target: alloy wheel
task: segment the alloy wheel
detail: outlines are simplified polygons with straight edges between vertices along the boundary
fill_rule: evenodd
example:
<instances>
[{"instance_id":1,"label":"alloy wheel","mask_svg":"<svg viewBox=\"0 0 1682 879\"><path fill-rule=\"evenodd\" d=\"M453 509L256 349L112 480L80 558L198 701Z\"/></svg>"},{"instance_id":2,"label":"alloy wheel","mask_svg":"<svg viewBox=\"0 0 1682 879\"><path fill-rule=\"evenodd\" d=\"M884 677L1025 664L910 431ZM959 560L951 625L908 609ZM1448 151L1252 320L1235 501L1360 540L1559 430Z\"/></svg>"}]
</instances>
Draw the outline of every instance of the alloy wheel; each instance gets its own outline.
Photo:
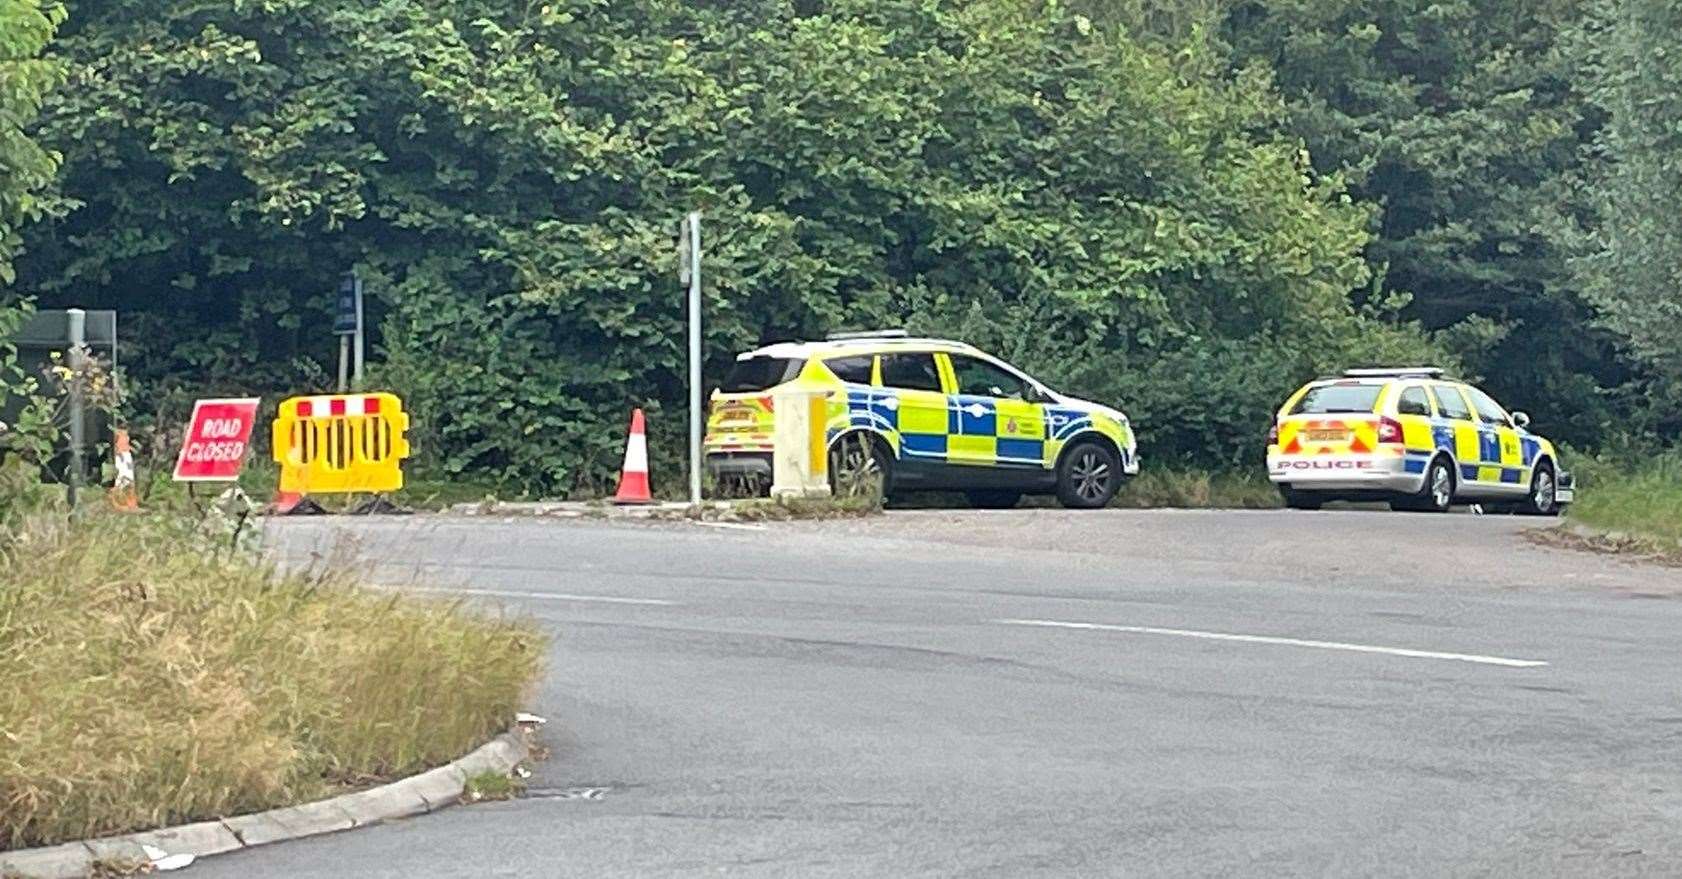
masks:
<instances>
[{"instance_id":1,"label":"alloy wheel","mask_svg":"<svg viewBox=\"0 0 1682 879\"><path fill-rule=\"evenodd\" d=\"M832 460L833 487L838 495L857 496L885 489L885 474L883 465L867 441L861 440L845 441Z\"/></svg>"},{"instance_id":2,"label":"alloy wheel","mask_svg":"<svg viewBox=\"0 0 1682 879\"><path fill-rule=\"evenodd\" d=\"M1452 498L1452 480L1447 468L1439 463L1433 468L1431 480L1431 497L1436 509L1445 509L1450 506Z\"/></svg>"},{"instance_id":3,"label":"alloy wheel","mask_svg":"<svg viewBox=\"0 0 1682 879\"><path fill-rule=\"evenodd\" d=\"M1070 472L1071 479L1076 494L1085 501L1094 502L1104 497L1108 489L1112 474L1109 463L1096 451L1089 449L1082 452L1076 460Z\"/></svg>"},{"instance_id":4,"label":"alloy wheel","mask_svg":"<svg viewBox=\"0 0 1682 879\"><path fill-rule=\"evenodd\" d=\"M1533 506L1536 511L1543 514L1550 513L1553 509L1556 501L1557 489L1555 481L1551 472L1544 470L1537 474L1533 490L1532 501Z\"/></svg>"}]
</instances>

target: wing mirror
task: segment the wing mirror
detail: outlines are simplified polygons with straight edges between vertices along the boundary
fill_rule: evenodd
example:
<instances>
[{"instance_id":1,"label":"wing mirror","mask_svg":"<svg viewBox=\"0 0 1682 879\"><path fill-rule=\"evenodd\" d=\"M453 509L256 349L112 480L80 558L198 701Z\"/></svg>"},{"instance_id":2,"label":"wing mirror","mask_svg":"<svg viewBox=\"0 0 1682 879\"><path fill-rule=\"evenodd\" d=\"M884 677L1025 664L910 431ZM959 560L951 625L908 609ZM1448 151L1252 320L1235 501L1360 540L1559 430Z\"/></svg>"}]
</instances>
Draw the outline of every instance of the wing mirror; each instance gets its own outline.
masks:
<instances>
[{"instance_id":1,"label":"wing mirror","mask_svg":"<svg viewBox=\"0 0 1682 879\"><path fill-rule=\"evenodd\" d=\"M1512 413L1512 420L1515 426L1519 428L1528 428L1531 422L1530 416L1524 412L1521 411Z\"/></svg>"}]
</instances>

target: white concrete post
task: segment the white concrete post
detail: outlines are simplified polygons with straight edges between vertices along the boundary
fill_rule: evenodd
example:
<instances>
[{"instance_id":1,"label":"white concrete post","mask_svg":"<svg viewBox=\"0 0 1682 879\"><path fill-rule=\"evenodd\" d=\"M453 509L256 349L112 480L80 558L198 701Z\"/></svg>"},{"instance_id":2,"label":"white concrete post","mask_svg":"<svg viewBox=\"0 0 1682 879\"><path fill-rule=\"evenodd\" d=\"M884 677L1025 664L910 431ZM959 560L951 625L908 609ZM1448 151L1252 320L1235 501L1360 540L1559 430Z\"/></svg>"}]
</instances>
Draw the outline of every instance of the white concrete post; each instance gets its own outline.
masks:
<instances>
[{"instance_id":1,"label":"white concrete post","mask_svg":"<svg viewBox=\"0 0 1682 879\"><path fill-rule=\"evenodd\" d=\"M795 385L776 392L773 398L774 424L773 483L771 494L773 498L820 498L829 496L827 433L829 390Z\"/></svg>"}]
</instances>

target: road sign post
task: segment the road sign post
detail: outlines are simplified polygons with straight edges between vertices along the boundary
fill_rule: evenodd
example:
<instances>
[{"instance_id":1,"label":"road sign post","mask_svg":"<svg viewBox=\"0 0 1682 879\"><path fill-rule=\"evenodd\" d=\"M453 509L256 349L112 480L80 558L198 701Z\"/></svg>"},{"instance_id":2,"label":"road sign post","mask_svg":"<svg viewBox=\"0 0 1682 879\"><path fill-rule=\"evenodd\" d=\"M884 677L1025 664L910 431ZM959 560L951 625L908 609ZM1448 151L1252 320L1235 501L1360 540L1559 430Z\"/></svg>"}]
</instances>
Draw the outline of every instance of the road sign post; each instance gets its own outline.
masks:
<instances>
[{"instance_id":1,"label":"road sign post","mask_svg":"<svg viewBox=\"0 0 1682 879\"><path fill-rule=\"evenodd\" d=\"M334 326L334 332L340 336L340 356L338 376L338 391L342 394L353 388L361 390L364 373L365 333L363 284L360 278L354 272L345 274L338 292Z\"/></svg>"},{"instance_id":2,"label":"road sign post","mask_svg":"<svg viewBox=\"0 0 1682 879\"><path fill-rule=\"evenodd\" d=\"M68 504L73 509L77 506L80 490L86 477L85 466L86 425L85 420L85 371L87 364L85 343L86 312L81 309L68 309L67 314L69 348L67 361L71 374L68 384L69 440Z\"/></svg>"},{"instance_id":3,"label":"road sign post","mask_svg":"<svg viewBox=\"0 0 1682 879\"><path fill-rule=\"evenodd\" d=\"M702 498L701 487L703 404L701 350L702 346L701 323L701 213L697 211L689 214L685 219L680 237L680 280L689 284L688 297L689 324L688 329L690 409L689 416L689 458L690 500L692 505L700 505Z\"/></svg>"}]
</instances>

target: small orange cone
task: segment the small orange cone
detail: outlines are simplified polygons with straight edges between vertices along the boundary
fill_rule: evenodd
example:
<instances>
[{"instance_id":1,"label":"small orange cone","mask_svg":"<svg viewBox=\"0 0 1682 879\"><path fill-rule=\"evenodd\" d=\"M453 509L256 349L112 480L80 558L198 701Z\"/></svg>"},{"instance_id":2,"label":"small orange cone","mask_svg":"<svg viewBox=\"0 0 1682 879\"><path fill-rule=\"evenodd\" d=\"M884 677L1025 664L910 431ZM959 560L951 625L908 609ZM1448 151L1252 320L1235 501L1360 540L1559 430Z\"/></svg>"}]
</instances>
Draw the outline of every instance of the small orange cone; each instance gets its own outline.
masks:
<instances>
[{"instance_id":1,"label":"small orange cone","mask_svg":"<svg viewBox=\"0 0 1682 879\"><path fill-rule=\"evenodd\" d=\"M111 504L115 509L127 512L133 512L139 509L130 435L127 430L115 429L113 439L113 457L116 474L114 484L108 495Z\"/></svg>"},{"instance_id":2,"label":"small orange cone","mask_svg":"<svg viewBox=\"0 0 1682 879\"><path fill-rule=\"evenodd\" d=\"M624 464L617 493L613 500L615 504L627 505L652 503L649 479L645 418L640 408L633 411Z\"/></svg>"}]
</instances>

